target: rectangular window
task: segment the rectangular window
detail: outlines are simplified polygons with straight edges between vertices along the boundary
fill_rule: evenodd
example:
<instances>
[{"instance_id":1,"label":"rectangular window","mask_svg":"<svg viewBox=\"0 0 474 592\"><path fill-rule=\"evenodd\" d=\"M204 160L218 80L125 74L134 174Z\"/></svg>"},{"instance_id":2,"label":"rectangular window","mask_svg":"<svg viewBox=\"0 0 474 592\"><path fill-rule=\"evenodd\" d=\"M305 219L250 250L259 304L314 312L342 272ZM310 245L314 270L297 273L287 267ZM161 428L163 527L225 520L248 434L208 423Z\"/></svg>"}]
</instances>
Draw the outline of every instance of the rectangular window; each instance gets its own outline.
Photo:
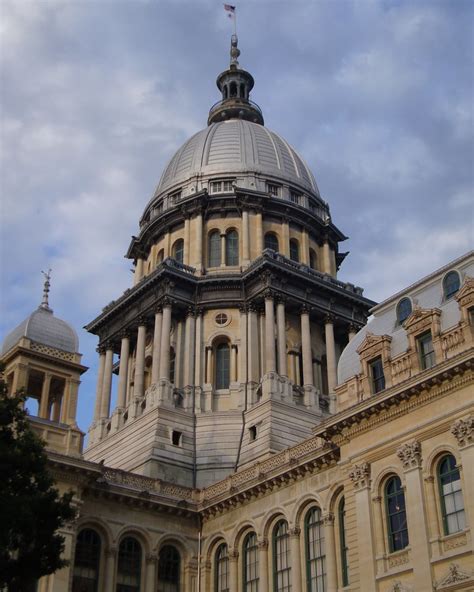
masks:
<instances>
[{"instance_id":1,"label":"rectangular window","mask_svg":"<svg viewBox=\"0 0 474 592\"><path fill-rule=\"evenodd\" d=\"M220 181L212 181L210 184L210 194L222 193L226 193L233 192L234 186L233 188L234 180L224 180Z\"/></svg>"},{"instance_id":2,"label":"rectangular window","mask_svg":"<svg viewBox=\"0 0 474 592\"><path fill-rule=\"evenodd\" d=\"M269 194L273 196L278 197L280 196L280 186L275 184L267 183L267 190Z\"/></svg>"},{"instance_id":3,"label":"rectangular window","mask_svg":"<svg viewBox=\"0 0 474 592\"><path fill-rule=\"evenodd\" d=\"M181 190L179 190L169 195L169 200L171 204L174 204L178 202L181 198L182 193Z\"/></svg>"},{"instance_id":4,"label":"rectangular window","mask_svg":"<svg viewBox=\"0 0 474 592\"><path fill-rule=\"evenodd\" d=\"M428 369L433 367L436 363L431 332L428 332L417 338L417 347L420 361L420 365L422 369Z\"/></svg>"},{"instance_id":5,"label":"rectangular window","mask_svg":"<svg viewBox=\"0 0 474 592\"><path fill-rule=\"evenodd\" d=\"M302 195L294 191L290 191L290 201L296 204L300 204L301 202Z\"/></svg>"},{"instance_id":6,"label":"rectangular window","mask_svg":"<svg viewBox=\"0 0 474 592\"><path fill-rule=\"evenodd\" d=\"M372 390L372 393L375 394L385 389L385 379L383 369L382 357L378 357L369 363L370 374Z\"/></svg>"}]
</instances>

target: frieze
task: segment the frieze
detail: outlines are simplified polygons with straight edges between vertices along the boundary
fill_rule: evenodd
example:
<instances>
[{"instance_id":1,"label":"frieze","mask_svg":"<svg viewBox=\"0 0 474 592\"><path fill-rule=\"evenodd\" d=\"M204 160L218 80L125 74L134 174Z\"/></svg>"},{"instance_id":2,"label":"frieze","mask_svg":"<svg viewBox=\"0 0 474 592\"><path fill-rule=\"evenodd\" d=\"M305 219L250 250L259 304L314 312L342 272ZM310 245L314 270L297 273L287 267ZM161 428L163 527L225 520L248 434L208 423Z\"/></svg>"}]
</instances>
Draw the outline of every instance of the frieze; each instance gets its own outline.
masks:
<instances>
[{"instance_id":1,"label":"frieze","mask_svg":"<svg viewBox=\"0 0 474 592\"><path fill-rule=\"evenodd\" d=\"M474 416L469 416L468 418L462 419L457 420L452 426L450 431L455 437L458 443L459 447L464 447L469 445L473 443L474 433Z\"/></svg>"},{"instance_id":2,"label":"frieze","mask_svg":"<svg viewBox=\"0 0 474 592\"><path fill-rule=\"evenodd\" d=\"M388 556L388 562L389 568L394 568L399 566L408 564L410 560L408 551L404 551Z\"/></svg>"},{"instance_id":3,"label":"frieze","mask_svg":"<svg viewBox=\"0 0 474 592\"><path fill-rule=\"evenodd\" d=\"M421 445L417 440L412 442L404 444L397 449L397 457L401 460L404 470L407 470L413 468L419 468L421 465Z\"/></svg>"},{"instance_id":4,"label":"frieze","mask_svg":"<svg viewBox=\"0 0 474 592\"><path fill-rule=\"evenodd\" d=\"M455 549L459 547L467 545L467 538L466 533L462 533L455 536L451 536L443 541L443 547L444 551L448 551L452 549Z\"/></svg>"}]
</instances>

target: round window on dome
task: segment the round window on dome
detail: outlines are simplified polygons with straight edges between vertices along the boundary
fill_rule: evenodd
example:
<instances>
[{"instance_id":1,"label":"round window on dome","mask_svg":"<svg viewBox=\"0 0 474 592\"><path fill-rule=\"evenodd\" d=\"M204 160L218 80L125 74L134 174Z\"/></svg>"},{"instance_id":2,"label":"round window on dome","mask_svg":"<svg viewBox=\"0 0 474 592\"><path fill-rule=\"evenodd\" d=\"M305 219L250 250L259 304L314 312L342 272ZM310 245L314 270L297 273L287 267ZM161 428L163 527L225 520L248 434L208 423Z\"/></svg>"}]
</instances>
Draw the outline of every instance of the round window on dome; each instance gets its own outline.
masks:
<instances>
[{"instance_id":1,"label":"round window on dome","mask_svg":"<svg viewBox=\"0 0 474 592\"><path fill-rule=\"evenodd\" d=\"M397 306L397 320L400 325L408 318L412 311L412 304L410 298L406 297L400 300Z\"/></svg>"},{"instance_id":2,"label":"round window on dome","mask_svg":"<svg viewBox=\"0 0 474 592\"><path fill-rule=\"evenodd\" d=\"M215 323L220 327L222 327L228 325L230 321L229 315L225 313L218 313L215 317Z\"/></svg>"}]
</instances>

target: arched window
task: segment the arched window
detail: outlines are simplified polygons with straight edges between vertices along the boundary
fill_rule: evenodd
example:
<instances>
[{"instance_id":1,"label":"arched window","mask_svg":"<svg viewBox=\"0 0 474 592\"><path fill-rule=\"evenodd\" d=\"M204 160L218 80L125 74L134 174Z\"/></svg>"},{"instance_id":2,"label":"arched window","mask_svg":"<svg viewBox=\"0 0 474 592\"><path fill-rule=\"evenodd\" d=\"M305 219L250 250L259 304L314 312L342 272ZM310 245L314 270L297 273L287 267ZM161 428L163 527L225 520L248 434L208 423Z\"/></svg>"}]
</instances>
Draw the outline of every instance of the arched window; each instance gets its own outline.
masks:
<instances>
[{"instance_id":1,"label":"arched window","mask_svg":"<svg viewBox=\"0 0 474 592\"><path fill-rule=\"evenodd\" d=\"M180 588L180 579L181 563L180 554L174 546L170 545L164 545L159 552L158 573L158 592L179 592Z\"/></svg>"},{"instance_id":2,"label":"arched window","mask_svg":"<svg viewBox=\"0 0 474 592\"><path fill-rule=\"evenodd\" d=\"M308 592L324 592L326 585L326 566L324 529L321 514L320 508L312 508L307 513L305 519L305 537Z\"/></svg>"},{"instance_id":3,"label":"arched window","mask_svg":"<svg viewBox=\"0 0 474 592\"><path fill-rule=\"evenodd\" d=\"M279 250L279 244L277 236L273 233L266 233L264 239L264 248L267 249L271 249L276 252L280 251Z\"/></svg>"},{"instance_id":4,"label":"arched window","mask_svg":"<svg viewBox=\"0 0 474 592\"><path fill-rule=\"evenodd\" d=\"M139 592L140 588L142 561L142 551L140 543L133 537L126 537L121 541L118 554L117 581L116 592Z\"/></svg>"},{"instance_id":5,"label":"arched window","mask_svg":"<svg viewBox=\"0 0 474 592\"><path fill-rule=\"evenodd\" d=\"M400 300L397 306L397 320L400 325L408 318L412 311L412 304L409 298L405 297Z\"/></svg>"},{"instance_id":6,"label":"arched window","mask_svg":"<svg viewBox=\"0 0 474 592\"><path fill-rule=\"evenodd\" d=\"M243 592L254 592L258 591L259 579L258 548L256 533L252 532L245 537L243 545Z\"/></svg>"},{"instance_id":7,"label":"arched window","mask_svg":"<svg viewBox=\"0 0 474 592\"><path fill-rule=\"evenodd\" d=\"M309 258L310 268L313 269L317 269L317 257L316 253L313 248L312 250L310 247L309 252Z\"/></svg>"},{"instance_id":8,"label":"arched window","mask_svg":"<svg viewBox=\"0 0 474 592\"><path fill-rule=\"evenodd\" d=\"M101 541L100 537L95 530L87 528L80 531L77 537L76 543L73 574L72 592L98 592L99 574L101 550Z\"/></svg>"},{"instance_id":9,"label":"arched window","mask_svg":"<svg viewBox=\"0 0 474 592\"><path fill-rule=\"evenodd\" d=\"M184 243L183 239L178 239L174 244L172 249L173 257L178 263L183 263L184 255Z\"/></svg>"},{"instance_id":10,"label":"arched window","mask_svg":"<svg viewBox=\"0 0 474 592\"><path fill-rule=\"evenodd\" d=\"M162 249L160 249L157 255L157 258L156 265L158 265L163 262L164 256L164 250Z\"/></svg>"},{"instance_id":11,"label":"arched window","mask_svg":"<svg viewBox=\"0 0 474 592\"><path fill-rule=\"evenodd\" d=\"M294 261L299 262L299 244L297 240L295 239L291 239L290 242L290 259Z\"/></svg>"},{"instance_id":12,"label":"arched window","mask_svg":"<svg viewBox=\"0 0 474 592\"><path fill-rule=\"evenodd\" d=\"M460 287L460 281L459 274L455 271L451 271L443 278L443 287L444 295L445 299L449 299L455 295L458 291Z\"/></svg>"},{"instance_id":13,"label":"arched window","mask_svg":"<svg viewBox=\"0 0 474 592\"><path fill-rule=\"evenodd\" d=\"M229 566L228 549L227 544L223 543L217 549L215 557L215 592L229 592L230 581L229 574Z\"/></svg>"},{"instance_id":14,"label":"arched window","mask_svg":"<svg viewBox=\"0 0 474 592\"><path fill-rule=\"evenodd\" d=\"M221 265L221 239L219 231L214 231L209 234L208 249L208 267L216 267Z\"/></svg>"},{"instance_id":15,"label":"arched window","mask_svg":"<svg viewBox=\"0 0 474 592\"><path fill-rule=\"evenodd\" d=\"M245 86L242 82L240 85L240 98L245 99L246 99L245 90Z\"/></svg>"},{"instance_id":16,"label":"arched window","mask_svg":"<svg viewBox=\"0 0 474 592\"><path fill-rule=\"evenodd\" d=\"M463 497L459 470L456 464L456 460L454 456L450 454L443 457L438 466L438 477L444 529L444 534L451 534L463 530L466 526Z\"/></svg>"},{"instance_id":17,"label":"arched window","mask_svg":"<svg viewBox=\"0 0 474 592\"><path fill-rule=\"evenodd\" d=\"M291 590L291 560L289 542L288 523L284 520L280 520L275 526L273 530L272 540L273 556L274 591L275 592L287 592Z\"/></svg>"},{"instance_id":18,"label":"arched window","mask_svg":"<svg viewBox=\"0 0 474 592\"><path fill-rule=\"evenodd\" d=\"M343 588L349 584L348 549L346 539L345 514L345 498L343 497L339 500L338 508L339 536L341 571L341 580Z\"/></svg>"},{"instance_id":19,"label":"arched window","mask_svg":"<svg viewBox=\"0 0 474 592\"><path fill-rule=\"evenodd\" d=\"M387 518L387 525L390 553L404 549L409 543L406 515L404 491L402 487L400 477L394 476L387 481L385 488L385 498Z\"/></svg>"},{"instance_id":20,"label":"arched window","mask_svg":"<svg viewBox=\"0 0 474 592\"><path fill-rule=\"evenodd\" d=\"M231 266L239 264L239 240L237 231L231 229L226 236L226 265Z\"/></svg>"},{"instance_id":21,"label":"arched window","mask_svg":"<svg viewBox=\"0 0 474 592\"><path fill-rule=\"evenodd\" d=\"M228 389L230 382L230 348L228 343L224 342L217 345L215 352L215 389Z\"/></svg>"}]
</instances>

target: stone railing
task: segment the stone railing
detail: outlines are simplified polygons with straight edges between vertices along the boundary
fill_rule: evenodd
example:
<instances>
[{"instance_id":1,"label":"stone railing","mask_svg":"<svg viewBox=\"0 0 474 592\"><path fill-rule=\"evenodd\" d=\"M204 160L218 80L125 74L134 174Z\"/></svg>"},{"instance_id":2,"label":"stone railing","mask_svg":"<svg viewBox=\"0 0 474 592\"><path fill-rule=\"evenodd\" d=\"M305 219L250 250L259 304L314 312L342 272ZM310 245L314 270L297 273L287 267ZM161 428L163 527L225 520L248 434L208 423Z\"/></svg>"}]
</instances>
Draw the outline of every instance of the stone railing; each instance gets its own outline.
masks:
<instances>
[{"instance_id":1,"label":"stone railing","mask_svg":"<svg viewBox=\"0 0 474 592\"><path fill-rule=\"evenodd\" d=\"M403 354L392 359L391 369L392 377L393 384L397 384L409 378L410 378L412 369L411 366L411 358L409 354L403 352Z\"/></svg>"},{"instance_id":2,"label":"stone railing","mask_svg":"<svg viewBox=\"0 0 474 592\"><path fill-rule=\"evenodd\" d=\"M465 341L464 331L461 326L457 326L441 335L441 346L443 353L444 358L447 359L455 355L460 352L462 348Z\"/></svg>"},{"instance_id":3,"label":"stone railing","mask_svg":"<svg viewBox=\"0 0 474 592\"><path fill-rule=\"evenodd\" d=\"M67 361L75 362L75 354L67 351L61 350L42 344L31 341L30 345L30 349L37 352L57 358Z\"/></svg>"},{"instance_id":4,"label":"stone railing","mask_svg":"<svg viewBox=\"0 0 474 592\"><path fill-rule=\"evenodd\" d=\"M103 479L107 482L132 488L142 492L155 493L181 499L194 501L194 489L166 482L156 479L117 469L105 468L102 474Z\"/></svg>"}]
</instances>

